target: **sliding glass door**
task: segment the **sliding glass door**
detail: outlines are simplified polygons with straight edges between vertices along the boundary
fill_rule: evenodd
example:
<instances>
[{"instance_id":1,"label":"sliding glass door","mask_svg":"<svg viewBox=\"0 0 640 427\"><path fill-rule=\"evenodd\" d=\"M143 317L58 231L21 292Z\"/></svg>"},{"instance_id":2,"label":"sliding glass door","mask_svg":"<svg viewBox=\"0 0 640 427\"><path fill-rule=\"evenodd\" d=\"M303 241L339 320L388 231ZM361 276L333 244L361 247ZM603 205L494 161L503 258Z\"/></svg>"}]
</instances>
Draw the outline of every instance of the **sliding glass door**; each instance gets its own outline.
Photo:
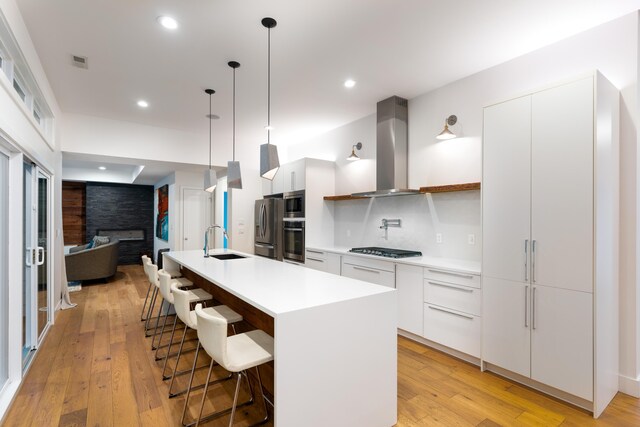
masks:
<instances>
[{"instance_id":1,"label":"sliding glass door","mask_svg":"<svg viewBox=\"0 0 640 427\"><path fill-rule=\"evenodd\" d=\"M0 393L8 381L8 313L9 309L8 298L8 225L8 182L9 158L4 152L0 151Z\"/></svg>"},{"instance_id":2,"label":"sliding glass door","mask_svg":"<svg viewBox=\"0 0 640 427\"><path fill-rule=\"evenodd\" d=\"M23 312L23 366L27 366L36 347L50 323L52 314L50 276L50 219L49 214L50 196L50 177L38 167L29 163L24 163L24 210L24 237Z\"/></svg>"}]
</instances>

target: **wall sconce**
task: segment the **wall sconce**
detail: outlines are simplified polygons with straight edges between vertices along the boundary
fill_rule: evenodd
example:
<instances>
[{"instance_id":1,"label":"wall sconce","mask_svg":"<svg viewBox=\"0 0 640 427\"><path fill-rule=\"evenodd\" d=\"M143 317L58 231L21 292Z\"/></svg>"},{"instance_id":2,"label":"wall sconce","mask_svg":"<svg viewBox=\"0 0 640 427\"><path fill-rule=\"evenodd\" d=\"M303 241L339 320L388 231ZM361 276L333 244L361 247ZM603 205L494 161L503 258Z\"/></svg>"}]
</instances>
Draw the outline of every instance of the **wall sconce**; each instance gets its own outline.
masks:
<instances>
[{"instance_id":1,"label":"wall sconce","mask_svg":"<svg viewBox=\"0 0 640 427\"><path fill-rule=\"evenodd\" d=\"M457 122L457 116L453 115L450 115L445 121L445 125L443 131L435 137L437 138L435 139L442 140L446 140L456 138L455 134L449 130L448 126L452 126L456 124Z\"/></svg>"},{"instance_id":2,"label":"wall sconce","mask_svg":"<svg viewBox=\"0 0 640 427\"><path fill-rule=\"evenodd\" d=\"M360 158L355 152L355 150L361 150L362 146L362 144L363 143L359 142L358 143L352 146L352 151L350 155L346 159L350 161L355 161L360 160Z\"/></svg>"}]
</instances>

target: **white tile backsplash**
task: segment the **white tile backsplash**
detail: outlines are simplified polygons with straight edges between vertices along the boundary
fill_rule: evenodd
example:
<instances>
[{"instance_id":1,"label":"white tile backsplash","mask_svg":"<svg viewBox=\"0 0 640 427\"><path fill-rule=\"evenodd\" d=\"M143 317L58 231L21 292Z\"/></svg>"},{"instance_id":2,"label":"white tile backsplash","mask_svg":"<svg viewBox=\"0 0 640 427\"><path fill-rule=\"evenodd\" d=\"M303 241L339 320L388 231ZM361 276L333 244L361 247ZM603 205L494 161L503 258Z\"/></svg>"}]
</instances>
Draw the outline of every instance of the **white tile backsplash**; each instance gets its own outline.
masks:
<instances>
[{"instance_id":1,"label":"white tile backsplash","mask_svg":"<svg viewBox=\"0 0 640 427\"><path fill-rule=\"evenodd\" d=\"M379 246L423 251L423 255L477 261L481 261L481 206L480 191L457 192L386 197L335 202L335 245L342 247ZM383 218L392 219L401 219L402 223L401 228L389 227L387 231L380 229ZM470 234L474 235L475 245L468 244ZM442 234L442 243L436 243L436 234Z\"/></svg>"}]
</instances>

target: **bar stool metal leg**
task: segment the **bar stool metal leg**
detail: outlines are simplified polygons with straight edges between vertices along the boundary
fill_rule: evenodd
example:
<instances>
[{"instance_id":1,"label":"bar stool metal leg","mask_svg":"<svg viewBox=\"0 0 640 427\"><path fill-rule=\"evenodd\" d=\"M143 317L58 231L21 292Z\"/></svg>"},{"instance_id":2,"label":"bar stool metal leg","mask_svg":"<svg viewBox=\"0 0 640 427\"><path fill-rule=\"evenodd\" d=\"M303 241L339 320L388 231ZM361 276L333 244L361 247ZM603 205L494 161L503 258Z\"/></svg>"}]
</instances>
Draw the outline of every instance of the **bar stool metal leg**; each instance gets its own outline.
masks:
<instances>
[{"instance_id":1,"label":"bar stool metal leg","mask_svg":"<svg viewBox=\"0 0 640 427\"><path fill-rule=\"evenodd\" d=\"M140 320L142 321L146 321L146 317L144 316L145 310L145 309L147 305L153 284L149 282L149 286L146 295L145 301L142 308Z\"/></svg>"}]
</instances>

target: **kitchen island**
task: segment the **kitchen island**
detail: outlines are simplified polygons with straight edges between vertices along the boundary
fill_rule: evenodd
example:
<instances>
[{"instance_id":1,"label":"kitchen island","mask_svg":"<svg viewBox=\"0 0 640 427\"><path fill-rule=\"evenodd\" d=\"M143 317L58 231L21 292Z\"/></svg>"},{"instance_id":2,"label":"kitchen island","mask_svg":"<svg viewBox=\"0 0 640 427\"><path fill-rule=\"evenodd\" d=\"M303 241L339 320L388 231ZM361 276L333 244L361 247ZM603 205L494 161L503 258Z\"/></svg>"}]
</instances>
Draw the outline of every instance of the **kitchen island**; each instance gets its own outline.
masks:
<instances>
[{"instance_id":1,"label":"kitchen island","mask_svg":"<svg viewBox=\"0 0 640 427\"><path fill-rule=\"evenodd\" d=\"M165 262L178 264L188 274L197 276L201 282L215 289L214 296L227 294L242 301L248 309L242 313L249 322L257 316L250 311L258 311L261 316L273 319L273 334L275 342L273 385L275 425L281 427L296 426L374 426L386 427L394 425L397 419L397 319L396 290L390 288L255 256L232 251L212 250L211 255L235 253L246 258L221 260L213 257L205 258L201 250L164 253Z\"/></svg>"}]
</instances>

